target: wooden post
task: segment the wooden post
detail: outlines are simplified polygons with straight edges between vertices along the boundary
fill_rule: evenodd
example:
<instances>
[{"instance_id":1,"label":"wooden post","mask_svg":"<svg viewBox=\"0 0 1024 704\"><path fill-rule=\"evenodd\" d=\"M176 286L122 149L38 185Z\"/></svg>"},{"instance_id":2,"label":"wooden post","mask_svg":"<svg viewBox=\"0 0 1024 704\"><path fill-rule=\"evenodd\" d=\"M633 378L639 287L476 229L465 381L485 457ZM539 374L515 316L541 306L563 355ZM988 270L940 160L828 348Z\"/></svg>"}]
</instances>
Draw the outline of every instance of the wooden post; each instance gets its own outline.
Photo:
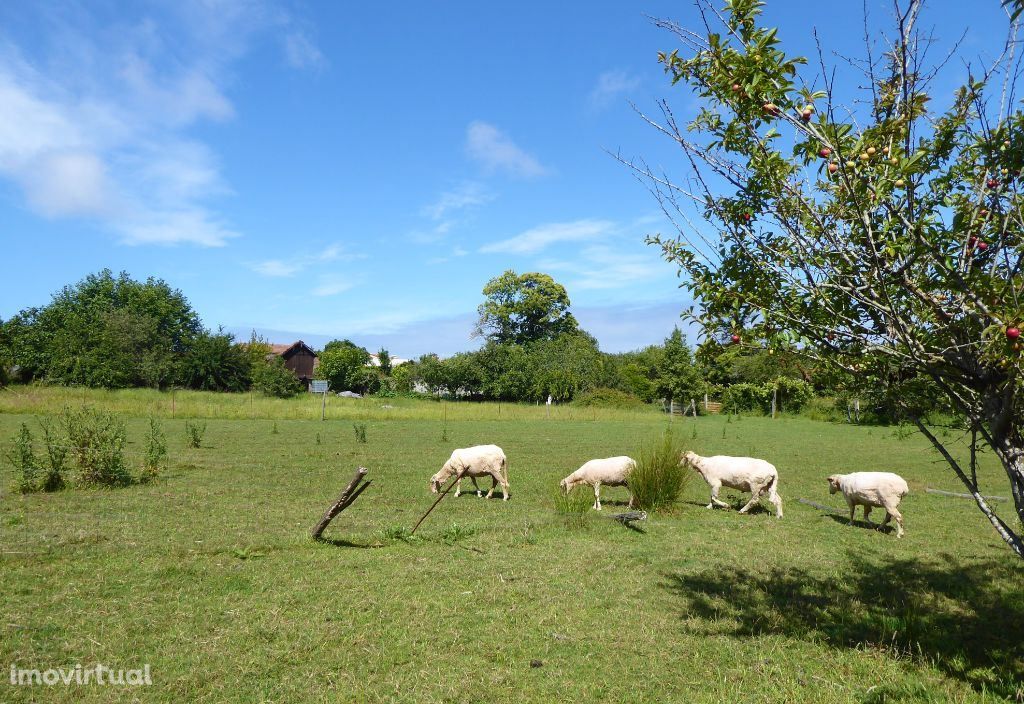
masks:
<instances>
[{"instance_id":1,"label":"wooden post","mask_svg":"<svg viewBox=\"0 0 1024 704\"><path fill-rule=\"evenodd\" d=\"M327 392L325 392L321 395L323 396L322 405L322 409L321 420L324 421L325 419L326 402Z\"/></svg>"},{"instance_id":2,"label":"wooden post","mask_svg":"<svg viewBox=\"0 0 1024 704\"><path fill-rule=\"evenodd\" d=\"M172 411L171 416L173 420L175 416L175 400L176 388L172 386Z\"/></svg>"},{"instance_id":3,"label":"wooden post","mask_svg":"<svg viewBox=\"0 0 1024 704\"><path fill-rule=\"evenodd\" d=\"M359 467L352 479L333 504L325 513L318 524L313 529L312 534L313 540L319 540L323 532L336 515L347 508L362 492L372 482L368 481L357 487L368 471L365 467Z\"/></svg>"},{"instance_id":4,"label":"wooden post","mask_svg":"<svg viewBox=\"0 0 1024 704\"><path fill-rule=\"evenodd\" d=\"M773 388L771 404L771 418L774 419L776 414L777 387Z\"/></svg>"},{"instance_id":5,"label":"wooden post","mask_svg":"<svg viewBox=\"0 0 1024 704\"><path fill-rule=\"evenodd\" d=\"M426 518L451 489L463 476L466 470L464 468L440 494L436 500L416 524L410 533L410 536L413 535Z\"/></svg>"},{"instance_id":6,"label":"wooden post","mask_svg":"<svg viewBox=\"0 0 1024 704\"><path fill-rule=\"evenodd\" d=\"M857 398L854 403L855 415L855 419L857 424L859 424L860 418L860 407L859 398Z\"/></svg>"},{"instance_id":7,"label":"wooden post","mask_svg":"<svg viewBox=\"0 0 1024 704\"><path fill-rule=\"evenodd\" d=\"M705 391L704 398L704 408L706 412L709 410L709 406L708 395Z\"/></svg>"}]
</instances>

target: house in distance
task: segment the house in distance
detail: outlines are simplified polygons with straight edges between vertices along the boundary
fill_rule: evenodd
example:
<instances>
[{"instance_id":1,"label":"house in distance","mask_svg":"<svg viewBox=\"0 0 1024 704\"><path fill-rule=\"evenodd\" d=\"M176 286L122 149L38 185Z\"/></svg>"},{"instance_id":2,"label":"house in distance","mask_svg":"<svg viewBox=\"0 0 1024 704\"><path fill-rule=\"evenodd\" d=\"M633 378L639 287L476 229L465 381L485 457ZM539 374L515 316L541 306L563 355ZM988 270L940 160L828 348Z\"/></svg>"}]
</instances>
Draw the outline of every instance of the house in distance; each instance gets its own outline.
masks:
<instances>
[{"instance_id":1,"label":"house in distance","mask_svg":"<svg viewBox=\"0 0 1024 704\"><path fill-rule=\"evenodd\" d=\"M270 344L272 354L282 357L286 368L292 371L299 380L308 386L310 381L314 378L314 372L319 362L317 353L309 346L301 340L289 344Z\"/></svg>"}]
</instances>

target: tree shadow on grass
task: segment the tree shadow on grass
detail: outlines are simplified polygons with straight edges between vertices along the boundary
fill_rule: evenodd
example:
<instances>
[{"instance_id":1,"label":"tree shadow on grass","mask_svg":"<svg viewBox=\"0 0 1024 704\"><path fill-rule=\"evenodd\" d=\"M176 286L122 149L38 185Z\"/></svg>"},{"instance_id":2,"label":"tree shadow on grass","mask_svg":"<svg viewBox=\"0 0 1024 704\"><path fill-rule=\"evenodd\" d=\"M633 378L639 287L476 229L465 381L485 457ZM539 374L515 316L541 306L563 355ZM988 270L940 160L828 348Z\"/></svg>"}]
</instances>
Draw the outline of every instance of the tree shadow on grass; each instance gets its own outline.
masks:
<instances>
[{"instance_id":1,"label":"tree shadow on grass","mask_svg":"<svg viewBox=\"0 0 1024 704\"><path fill-rule=\"evenodd\" d=\"M1010 698L1024 696L1024 587L1020 567L1007 561L965 562L951 556L937 556L944 562L889 558L873 564L852 554L841 577L826 576L791 567L767 573L732 567L697 573L667 573L664 588L683 601L683 616L705 619L698 629L736 636L778 635L822 640L835 647L876 646L899 656L920 659L979 690Z\"/></svg>"}]
</instances>

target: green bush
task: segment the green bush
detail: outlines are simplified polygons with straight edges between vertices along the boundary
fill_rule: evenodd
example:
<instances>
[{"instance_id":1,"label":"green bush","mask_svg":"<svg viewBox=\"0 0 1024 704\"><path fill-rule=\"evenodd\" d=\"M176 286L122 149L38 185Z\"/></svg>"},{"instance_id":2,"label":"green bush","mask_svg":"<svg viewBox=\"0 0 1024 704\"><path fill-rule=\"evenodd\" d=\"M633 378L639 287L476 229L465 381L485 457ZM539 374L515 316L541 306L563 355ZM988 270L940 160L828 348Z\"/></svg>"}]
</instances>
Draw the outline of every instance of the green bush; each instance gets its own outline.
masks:
<instances>
[{"instance_id":1,"label":"green bush","mask_svg":"<svg viewBox=\"0 0 1024 704\"><path fill-rule=\"evenodd\" d=\"M77 410L65 409L62 418L71 452L76 464L80 481L87 485L110 486L123 486L133 482L124 459L124 447L126 443L126 432L124 420L114 414L87 407Z\"/></svg>"},{"instance_id":2,"label":"green bush","mask_svg":"<svg viewBox=\"0 0 1024 704\"><path fill-rule=\"evenodd\" d=\"M18 434L15 438L12 449L7 455L9 460L19 475L18 488L21 493L28 493L39 490L39 467L35 456L32 435L26 423L22 423Z\"/></svg>"},{"instance_id":3,"label":"green bush","mask_svg":"<svg viewBox=\"0 0 1024 704\"><path fill-rule=\"evenodd\" d=\"M255 362L252 367L252 388L266 395L279 398L292 398L303 390L302 384L286 366L283 358L276 356Z\"/></svg>"},{"instance_id":4,"label":"green bush","mask_svg":"<svg viewBox=\"0 0 1024 704\"><path fill-rule=\"evenodd\" d=\"M366 433L367 429L367 425L364 423L353 423L353 427L355 436L357 442L365 444L367 441L367 437Z\"/></svg>"},{"instance_id":5,"label":"green bush","mask_svg":"<svg viewBox=\"0 0 1024 704\"><path fill-rule=\"evenodd\" d=\"M615 389L601 387L590 390L581 394L573 401L573 405L584 407L613 408L635 408L643 406L643 401L635 395Z\"/></svg>"},{"instance_id":6,"label":"green bush","mask_svg":"<svg viewBox=\"0 0 1024 704\"><path fill-rule=\"evenodd\" d=\"M725 389L722 396L722 413L751 413L766 414L770 412L773 390L776 394L777 412L798 412L814 397L813 386L801 380L784 377L780 377L768 383L735 383Z\"/></svg>"},{"instance_id":7,"label":"green bush","mask_svg":"<svg viewBox=\"0 0 1024 704\"><path fill-rule=\"evenodd\" d=\"M632 493L636 506L641 509L655 511L670 508L692 477L692 473L686 471L680 462L683 449L681 442L669 431L665 431L659 440L648 442L642 446L636 459L636 465L629 477L628 487Z\"/></svg>"},{"instance_id":8,"label":"green bush","mask_svg":"<svg viewBox=\"0 0 1024 704\"><path fill-rule=\"evenodd\" d=\"M198 423L200 422L185 421L185 428L187 445L192 448L200 448L206 431L206 422Z\"/></svg>"}]
</instances>

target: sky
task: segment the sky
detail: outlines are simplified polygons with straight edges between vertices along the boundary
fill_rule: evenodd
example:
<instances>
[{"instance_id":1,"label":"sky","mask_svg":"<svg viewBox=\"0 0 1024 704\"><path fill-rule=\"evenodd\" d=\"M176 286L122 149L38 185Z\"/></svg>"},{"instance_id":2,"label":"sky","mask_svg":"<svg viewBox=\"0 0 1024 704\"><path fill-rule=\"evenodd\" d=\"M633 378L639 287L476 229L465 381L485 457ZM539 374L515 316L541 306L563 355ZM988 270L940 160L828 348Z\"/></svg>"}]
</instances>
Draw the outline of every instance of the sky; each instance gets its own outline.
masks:
<instances>
[{"instance_id":1,"label":"sky","mask_svg":"<svg viewBox=\"0 0 1024 704\"><path fill-rule=\"evenodd\" d=\"M659 98L669 98L680 119L694 114L697 102L680 87L671 87L655 57L678 46L673 36L653 25L652 16L701 29L693 4L663 1L375 3L256 0L179 0L165 2L91 2L0 3L0 256L6 261L0 281L0 319L47 302L55 291L103 268L163 279L186 295L206 326L246 338L254 328L276 343L302 339L315 346L340 337L405 358L431 352L447 355L479 345L470 335L485 283L505 270L546 272L567 288L576 317L607 351L623 351L662 341L679 324L696 343L698 332L678 317L691 302L676 271L644 237L674 232L650 194L612 154L634 157L686 176L677 149L642 121L632 106L654 112ZM816 28L830 63L844 69L835 53L863 53L862 3L800 3L769 1L765 14L791 53L813 54ZM970 2L935 1L924 17L943 47L964 36L964 53L982 58L998 53L1007 23L997 0ZM891 18L891 5L868 0L869 24L881 26Z\"/></svg>"}]
</instances>

